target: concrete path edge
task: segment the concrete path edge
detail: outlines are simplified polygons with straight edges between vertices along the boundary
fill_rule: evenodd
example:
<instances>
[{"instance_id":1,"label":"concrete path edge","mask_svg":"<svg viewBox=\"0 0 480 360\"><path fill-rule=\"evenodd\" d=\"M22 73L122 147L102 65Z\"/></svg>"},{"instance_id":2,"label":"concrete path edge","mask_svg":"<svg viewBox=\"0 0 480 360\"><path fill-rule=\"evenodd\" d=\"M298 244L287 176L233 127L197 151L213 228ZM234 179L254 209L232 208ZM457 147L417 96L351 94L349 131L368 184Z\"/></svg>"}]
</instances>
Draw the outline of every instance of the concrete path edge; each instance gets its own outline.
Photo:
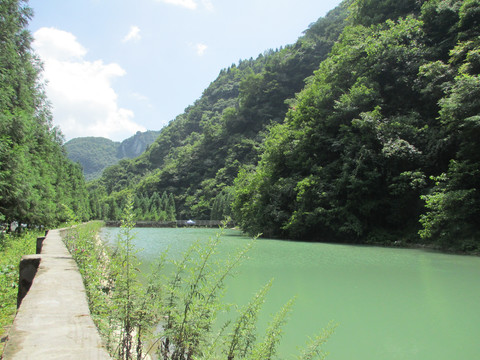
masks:
<instances>
[{"instance_id":1,"label":"concrete path edge","mask_svg":"<svg viewBox=\"0 0 480 360\"><path fill-rule=\"evenodd\" d=\"M21 301L4 350L3 360L16 360L89 359L96 360L111 359L103 344L91 317L88 305L84 284L75 262L69 253L61 238L61 229L49 231L43 242L38 268L27 294Z\"/></svg>"}]
</instances>

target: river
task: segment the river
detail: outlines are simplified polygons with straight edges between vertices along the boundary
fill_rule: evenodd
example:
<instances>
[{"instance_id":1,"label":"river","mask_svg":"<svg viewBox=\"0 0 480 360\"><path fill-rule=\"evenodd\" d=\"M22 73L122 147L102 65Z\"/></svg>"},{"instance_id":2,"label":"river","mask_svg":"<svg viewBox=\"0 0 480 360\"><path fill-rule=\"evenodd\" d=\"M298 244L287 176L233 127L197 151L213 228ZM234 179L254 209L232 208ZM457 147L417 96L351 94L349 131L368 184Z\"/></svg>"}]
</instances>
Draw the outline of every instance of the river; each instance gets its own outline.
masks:
<instances>
[{"instance_id":1,"label":"river","mask_svg":"<svg viewBox=\"0 0 480 360\"><path fill-rule=\"evenodd\" d=\"M308 336L312 336L332 320L339 325L325 347L330 354L326 359L345 360L452 360L465 360L480 359L480 257L453 255L417 250L317 243L309 243L259 239L249 254L249 258L240 266L237 276L229 281L226 300L243 306L268 280L275 279L262 312L260 330L264 327L270 316L292 297L296 297L295 305L286 327L279 350L282 359L292 359L298 352L297 347L303 346ZM216 230L191 228L165 229L137 228L135 242L140 251L139 256L146 266L168 247L170 256L177 257L195 240L213 236ZM246 244L249 240L236 230L227 230L223 238L221 251L227 253ZM103 228L102 237L114 240L119 228Z\"/></svg>"}]
</instances>

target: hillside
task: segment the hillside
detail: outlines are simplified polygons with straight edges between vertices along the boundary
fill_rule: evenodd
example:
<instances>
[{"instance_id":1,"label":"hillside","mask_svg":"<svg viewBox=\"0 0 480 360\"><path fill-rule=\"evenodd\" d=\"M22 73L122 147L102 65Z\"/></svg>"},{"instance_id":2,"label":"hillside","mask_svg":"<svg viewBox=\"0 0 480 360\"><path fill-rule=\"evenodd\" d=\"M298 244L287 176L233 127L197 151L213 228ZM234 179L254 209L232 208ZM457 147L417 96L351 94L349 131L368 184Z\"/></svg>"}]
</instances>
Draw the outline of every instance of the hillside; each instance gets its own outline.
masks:
<instances>
[{"instance_id":1,"label":"hillside","mask_svg":"<svg viewBox=\"0 0 480 360\"><path fill-rule=\"evenodd\" d=\"M131 137L121 142L115 142L109 139L98 137L89 137L75 138L65 143L65 147L68 157L73 161L78 163L82 166L85 177L87 181L98 178L106 167L116 164L122 159L127 158L134 158L142 154L151 143L153 143L160 133L160 131L148 131L144 132L138 132Z\"/></svg>"},{"instance_id":2,"label":"hillside","mask_svg":"<svg viewBox=\"0 0 480 360\"><path fill-rule=\"evenodd\" d=\"M254 169L244 169L235 182L235 217L245 231L272 236L306 240L384 244L418 242L429 243L445 249L471 251L480 248L480 227L478 221L480 215L479 150L477 138L480 130L480 1L400 1L358 0L353 3L349 23L328 57L305 88L296 98L283 123L272 128L266 140L258 166Z\"/></svg>"},{"instance_id":3,"label":"hillside","mask_svg":"<svg viewBox=\"0 0 480 360\"><path fill-rule=\"evenodd\" d=\"M480 215L478 136L480 110L479 1L354 0L345 2L312 25L296 43L277 50L269 50L254 59L241 61L222 71L197 101L168 125L145 153L139 157L109 168L91 189L102 202L121 206L126 193L150 195L164 192L174 194L178 218L209 219L232 215L244 230L252 234L303 240L367 243L426 242L445 248L468 251L479 248L480 228L476 220Z\"/></svg>"},{"instance_id":4,"label":"hillside","mask_svg":"<svg viewBox=\"0 0 480 360\"><path fill-rule=\"evenodd\" d=\"M177 217L181 219L190 218L204 219L223 217L223 210L211 213L212 208L220 209L230 195L230 187L240 167L246 164L255 164L258 160L260 146L271 124L281 122L289 106L285 101L292 97L304 87L305 81L326 57L343 29L347 9L345 3L310 26L295 44L276 50L268 50L254 59L243 60L221 71L199 99L165 127L157 139L144 154L138 158L110 167L93 187L96 198L102 198L109 203L113 197L121 208L123 190L130 189L148 196L156 192L174 194L177 208Z\"/></svg>"}]
</instances>

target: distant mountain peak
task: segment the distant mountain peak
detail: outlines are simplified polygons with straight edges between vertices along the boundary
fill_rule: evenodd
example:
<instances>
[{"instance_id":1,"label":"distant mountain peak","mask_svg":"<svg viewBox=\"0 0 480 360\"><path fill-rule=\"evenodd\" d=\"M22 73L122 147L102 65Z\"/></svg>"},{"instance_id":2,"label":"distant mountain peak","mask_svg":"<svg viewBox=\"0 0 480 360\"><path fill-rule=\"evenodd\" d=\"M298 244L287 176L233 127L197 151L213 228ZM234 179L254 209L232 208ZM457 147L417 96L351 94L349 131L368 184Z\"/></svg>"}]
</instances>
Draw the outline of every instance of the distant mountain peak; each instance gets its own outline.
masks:
<instances>
[{"instance_id":1,"label":"distant mountain peak","mask_svg":"<svg viewBox=\"0 0 480 360\"><path fill-rule=\"evenodd\" d=\"M142 132L138 131L137 133L121 142L116 142L103 137L81 137L72 139L65 144L65 148L68 156L71 160L78 163L82 166L86 180L93 180L99 177L105 168L115 164L122 159L127 158L134 158L139 156L146 150L149 145L153 143L160 133L160 131L150 131Z\"/></svg>"}]
</instances>

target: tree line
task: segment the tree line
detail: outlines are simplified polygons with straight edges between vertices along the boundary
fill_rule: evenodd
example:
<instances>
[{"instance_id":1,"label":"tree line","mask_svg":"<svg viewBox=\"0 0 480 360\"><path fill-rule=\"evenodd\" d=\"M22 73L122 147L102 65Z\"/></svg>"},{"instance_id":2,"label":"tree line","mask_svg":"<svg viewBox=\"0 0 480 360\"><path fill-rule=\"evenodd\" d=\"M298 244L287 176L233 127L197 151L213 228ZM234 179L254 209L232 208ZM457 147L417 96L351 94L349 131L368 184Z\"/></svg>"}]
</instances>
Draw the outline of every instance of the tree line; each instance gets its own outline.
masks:
<instances>
[{"instance_id":1,"label":"tree line","mask_svg":"<svg viewBox=\"0 0 480 360\"><path fill-rule=\"evenodd\" d=\"M31 226L53 226L67 220L67 208L72 209L80 218L85 220L89 218L88 194L80 166L68 160L62 145L63 137L60 131L53 126L49 104L39 77L43 66L31 48L32 37L27 28L28 22L32 15L32 11L24 0L2 0L0 4L0 223L8 224L14 222Z\"/></svg>"},{"instance_id":2,"label":"tree line","mask_svg":"<svg viewBox=\"0 0 480 360\"><path fill-rule=\"evenodd\" d=\"M150 196L146 193L134 194L123 192L121 197L111 197L105 200L101 200L91 197L90 205L92 210L92 218L106 220L120 220L128 197L132 195L133 201L133 212L134 220L139 221L154 221L158 222L167 221L173 221L177 220L175 202L173 195L163 192L161 197L159 193L155 192Z\"/></svg>"}]
</instances>

